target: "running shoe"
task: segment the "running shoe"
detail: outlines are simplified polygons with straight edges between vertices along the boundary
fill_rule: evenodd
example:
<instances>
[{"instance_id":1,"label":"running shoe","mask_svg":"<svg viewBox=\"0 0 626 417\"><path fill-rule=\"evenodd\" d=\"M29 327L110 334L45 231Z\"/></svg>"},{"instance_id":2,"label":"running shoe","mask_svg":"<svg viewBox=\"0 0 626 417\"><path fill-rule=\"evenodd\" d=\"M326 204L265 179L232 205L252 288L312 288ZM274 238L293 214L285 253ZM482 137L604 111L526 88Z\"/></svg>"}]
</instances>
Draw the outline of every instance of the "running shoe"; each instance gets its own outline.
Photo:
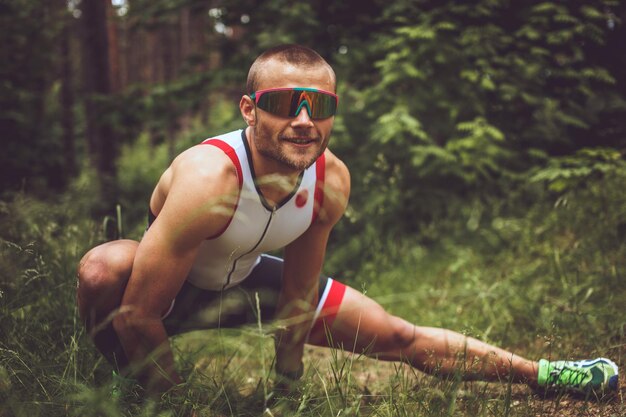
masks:
<instances>
[{"instance_id":1,"label":"running shoe","mask_svg":"<svg viewBox=\"0 0 626 417\"><path fill-rule=\"evenodd\" d=\"M538 384L549 389L561 390L574 393L587 395L591 393L601 396L618 390L618 367L613 361L603 358L599 358L591 360L569 361L548 361L542 358L539 362L538 379Z\"/></svg>"}]
</instances>

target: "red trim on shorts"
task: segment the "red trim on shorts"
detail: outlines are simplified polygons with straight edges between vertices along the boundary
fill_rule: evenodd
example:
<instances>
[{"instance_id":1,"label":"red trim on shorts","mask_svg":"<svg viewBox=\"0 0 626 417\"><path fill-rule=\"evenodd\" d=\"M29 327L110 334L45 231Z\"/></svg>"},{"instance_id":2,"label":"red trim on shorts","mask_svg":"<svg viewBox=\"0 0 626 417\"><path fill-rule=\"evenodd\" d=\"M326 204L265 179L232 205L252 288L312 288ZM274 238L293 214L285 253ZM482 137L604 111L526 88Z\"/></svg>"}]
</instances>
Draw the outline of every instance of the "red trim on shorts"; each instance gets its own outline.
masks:
<instances>
[{"instance_id":1,"label":"red trim on shorts","mask_svg":"<svg viewBox=\"0 0 626 417\"><path fill-rule=\"evenodd\" d=\"M241 165L238 157L235 150L231 146L225 142L219 139L206 139L200 144L205 145L212 145L222 150L231 160L235 166L238 178L239 189L239 193L237 199L238 201L240 195L243 183L243 175ZM232 221L233 217L232 215L231 217L222 230L218 231L215 235L209 237L206 239L213 239L218 237L226 231ZM237 208L238 204L235 204L233 215Z\"/></svg>"},{"instance_id":2,"label":"red trim on shorts","mask_svg":"<svg viewBox=\"0 0 626 417\"><path fill-rule=\"evenodd\" d=\"M331 287L328 293L319 315L312 327L310 334L317 334L321 331L323 335L326 328L330 329L332 326L341 305L347 286L333 279L331 283Z\"/></svg>"},{"instance_id":3,"label":"red trim on shorts","mask_svg":"<svg viewBox=\"0 0 626 417\"><path fill-rule=\"evenodd\" d=\"M316 164L316 182L314 194L314 203L312 219L311 223L315 222L322 207L324 196L325 167L325 155L323 152L322 155L317 159Z\"/></svg>"}]
</instances>

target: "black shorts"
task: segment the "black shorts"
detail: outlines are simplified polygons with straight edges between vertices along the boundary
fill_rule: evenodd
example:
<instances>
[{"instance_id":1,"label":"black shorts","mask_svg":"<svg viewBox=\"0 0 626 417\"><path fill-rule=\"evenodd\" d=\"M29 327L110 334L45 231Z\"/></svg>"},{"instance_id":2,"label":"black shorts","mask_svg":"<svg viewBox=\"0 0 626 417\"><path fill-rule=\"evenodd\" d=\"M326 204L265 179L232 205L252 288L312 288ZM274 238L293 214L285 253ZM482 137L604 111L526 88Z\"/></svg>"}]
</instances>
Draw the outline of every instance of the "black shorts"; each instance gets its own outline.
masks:
<instances>
[{"instance_id":1,"label":"black shorts","mask_svg":"<svg viewBox=\"0 0 626 417\"><path fill-rule=\"evenodd\" d=\"M282 259L267 255L262 255L259 263L242 283L222 291L214 291L197 288L189 282L185 283L173 302L169 311L164 315L163 322L168 334L173 335L193 330L235 327L250 324L256 324L259 320L264 323L274 319L281 285L283 263ZM319 276L317 319L322 311L330 307L336 312L345 291L345 286L325 276ZM327 306L327 299L332 302L334 306ZM331 313L322 315L326 321ZM328 294L334 294L330 299Z\"/></svg>"}]
</instances>

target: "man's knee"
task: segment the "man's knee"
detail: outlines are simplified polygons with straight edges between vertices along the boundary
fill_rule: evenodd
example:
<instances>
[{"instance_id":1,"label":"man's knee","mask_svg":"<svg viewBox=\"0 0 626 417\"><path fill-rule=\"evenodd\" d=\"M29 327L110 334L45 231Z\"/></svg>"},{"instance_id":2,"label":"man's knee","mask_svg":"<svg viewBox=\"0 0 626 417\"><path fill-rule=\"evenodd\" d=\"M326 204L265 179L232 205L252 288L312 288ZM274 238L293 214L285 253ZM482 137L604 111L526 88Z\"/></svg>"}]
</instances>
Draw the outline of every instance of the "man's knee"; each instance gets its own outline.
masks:
<instances>
[{"instance_id":1,"label":"man's knee","mask_svg":"<svg viewBox=\"0 0 626 417\"><path fill-rule=\"evenodd\" d=\"M78 267L78 282L77 293L78 301L82 313L86 308L98 310L110 304L118 304L131 271L134 254L134 248L132 244L120 244L115 245L105 244L92 249L82 259Z\"/></svg>"},{"instance_id":2,"label":"man's knee","mask_svg":"<svg viewBox=\"0 0 626 417\"><path fill-rule=\"evenodd\" d=\"M377 342L377 349L383 352L403 351L410 347L413 344L416 337L416 327L410 323L398 317L391 316L386 327L385 338L380 338Z\"/></svg>"},{"instance_id":3,"label":"man's knee","mask_svg":"<svg viewBox=\"0 0 626 417\"><path fill-rule=\"evenodd\" d=\"M115 283L115 278L112 273L111 269L107 265L106 260L99 257L97 253L89 252L81 261L78 268L78 294L81 299L90 299L111 287Z\"/></svg>"}]
</instances>

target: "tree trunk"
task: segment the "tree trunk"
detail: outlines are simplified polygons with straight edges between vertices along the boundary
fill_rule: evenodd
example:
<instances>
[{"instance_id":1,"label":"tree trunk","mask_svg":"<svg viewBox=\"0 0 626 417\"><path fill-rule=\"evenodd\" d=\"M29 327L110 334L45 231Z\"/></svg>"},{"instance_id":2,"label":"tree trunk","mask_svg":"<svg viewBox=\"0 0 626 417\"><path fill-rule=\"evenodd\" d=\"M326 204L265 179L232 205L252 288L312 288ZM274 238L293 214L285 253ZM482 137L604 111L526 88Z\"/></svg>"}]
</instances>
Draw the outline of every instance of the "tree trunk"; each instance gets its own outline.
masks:
<instances>
[{"instance_id":1,"label":"tree trunk","mask_svg":"<svg viewBox=\"0 0 626 417\"><path fill-rule=\"evenodd\" d=\"M177 67L176 69L176 59L178 51L178 43L176 38L177 32L175 34L176 26L164 25L161 29L162 59L163 69L163 80L168 90L171 86L171 82L176 78ZM165 97L167 113L166 117L167 123L167 139L169 159L173 161L175 154L175 137L177 130L177 122L178 112L176 106L175 100L172 96L172 92L168 92Z\"/></svg>"},{"instance_id":2,"label":"tree trunk","mask_svg":"<svg viewBox=\"0 0 626 417\"><path fill-rule=\"evenodd\" d=\"M101 210L106 211L111 209L116 199L115 176L116 144L111 125L107 116L109 111L104 104L111 92L107 23L107 0L91 0L81 2L82 16L81 14L83 49L83 60L85 102L86 130L91 157L98 172L102 205Z\"/></svg>"},{"instance_id":3,"label":"tree trunk","mask_svg":"<svg viewBox=\"0 0 626 417\"><path fill-rule=\"evenodd\" d=\"M179 28L180 32L179 38L180 40L180 57L179 62L184 62L189 56L191 52L191 45L190 22L190 10L189 6L182 8L180 12Z\"/></svg>"},{"instance_id":4,"label":"tree trunk","mask_svg":"<svg viewBox=\"0 0 626 417\"><path fill-rule=\"evenodd\" d=\"M62 135L64 162L64 178L70 178L76 174L76 167L74 125L74 115L73 111L74 103L74 93L72 84L73 74L70 43L72 19L67 18L60 39L61 47L61 122L63 131Z\"/></svg>"},{"instance_id":5,"label":"tree trunk","mask_svg":"<svg viewBox=\"0 0 626 417\"><path fill-rule=\"evenodd\" d=\"M105 3L106 10L107 44L109 64L110 74L110 86L112 92L119 92L121 88L120 58L119 47L118 32L116 14L114 9L110 1L106 1Z\"/></svg>"}]
</instances>

